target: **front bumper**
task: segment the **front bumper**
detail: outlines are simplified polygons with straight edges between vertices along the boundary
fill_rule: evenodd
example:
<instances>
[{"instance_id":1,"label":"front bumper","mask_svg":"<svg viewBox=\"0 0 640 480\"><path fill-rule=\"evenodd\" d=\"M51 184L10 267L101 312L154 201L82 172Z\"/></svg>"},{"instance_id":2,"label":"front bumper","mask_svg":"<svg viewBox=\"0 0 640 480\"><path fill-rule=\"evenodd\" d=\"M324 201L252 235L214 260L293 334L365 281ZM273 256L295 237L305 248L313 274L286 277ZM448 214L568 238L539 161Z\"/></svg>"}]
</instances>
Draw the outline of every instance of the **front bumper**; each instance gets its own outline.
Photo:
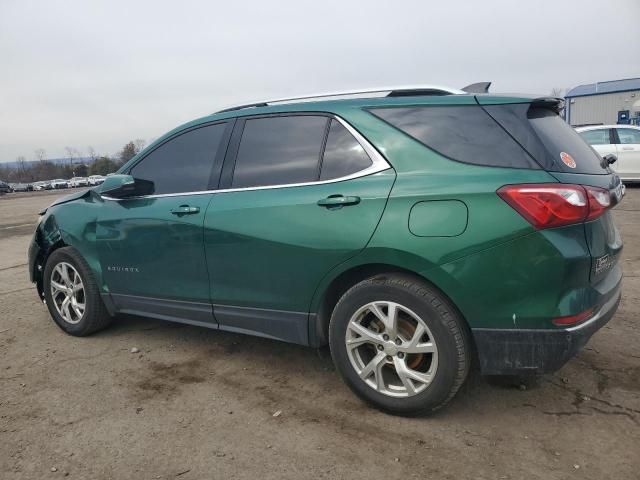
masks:
<instances>
[{"instance_id":1,"label":"front bumper","mask_svg":"<svg viewBox=\"0 0 640 480\"><path fill-rule=\"evenodd\" d=\"M36 263L40 249L39 245L35 242L35 234L30 243L28 250L28 263L29 279L31 283L35 283L37 281L36 274Z\"/></svg>"},{"instance_id":2,"label":"front bumper","mask_svg":"<svg viewBox=\"0 0 640 480\"><path fill-rule=\"evenodd\" d=\"M489 329L480 328L472 330L478 353L481 371L485 375L516 375L548 373L558 370L584 346L595 332L605 325L615 314L621 298L621 288L619 283L615 290L609 298L590 319L576 326L563 329Z\"/></svg>"}]
</instances>

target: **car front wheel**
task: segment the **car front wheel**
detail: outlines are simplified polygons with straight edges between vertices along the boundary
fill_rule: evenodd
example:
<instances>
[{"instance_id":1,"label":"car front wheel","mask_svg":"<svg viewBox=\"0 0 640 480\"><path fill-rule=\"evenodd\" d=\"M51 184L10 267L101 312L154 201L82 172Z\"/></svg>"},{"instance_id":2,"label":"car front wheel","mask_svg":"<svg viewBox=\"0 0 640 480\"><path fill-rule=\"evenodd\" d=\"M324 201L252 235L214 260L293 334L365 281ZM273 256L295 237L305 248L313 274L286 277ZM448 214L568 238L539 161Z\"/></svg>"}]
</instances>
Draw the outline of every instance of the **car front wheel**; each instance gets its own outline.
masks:
<instances>
[{"instance_id":1,"label":"car front wheel","mask_svg":"<svg viewBox=\"0 0 640 480\"><path fill-rule=\"evenodd\" d=\"M51 315L58 326L67 333L76 336L85 336L106 327L110 323L111 319L100 296L99 290L89 266L81 255L73 247L64 247L54 251L47 260L44 272L43 285L46 304Z\"/></svg>"},{"instance_id":2,"label":"car front wheel","mask_svg":"<svg viewBox=\"0 0 640 480\"><path fill-rule=\"evenodd\" d=\"M413 276L394 274L365 280L346 292L335 307L330 324L329 336L332 356L337 368L348 385L358 396L373 405L388 412L408 415L432 412L445 405L456 393L464 381L469 369L471 355L467 328L457 311L439 291Z\"/></svg>"}]
</instances>

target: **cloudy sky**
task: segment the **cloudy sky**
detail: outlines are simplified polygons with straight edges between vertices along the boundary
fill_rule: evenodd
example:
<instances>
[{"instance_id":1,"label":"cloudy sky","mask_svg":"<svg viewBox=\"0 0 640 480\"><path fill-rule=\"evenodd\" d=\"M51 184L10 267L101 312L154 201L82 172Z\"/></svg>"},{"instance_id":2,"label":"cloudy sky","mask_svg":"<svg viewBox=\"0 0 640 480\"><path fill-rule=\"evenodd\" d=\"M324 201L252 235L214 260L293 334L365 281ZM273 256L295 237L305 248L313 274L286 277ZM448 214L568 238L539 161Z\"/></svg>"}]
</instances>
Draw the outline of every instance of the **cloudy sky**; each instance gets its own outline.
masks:
<instances>
[{"instance_id":1,"label":"cloudy sky","mask_svg":"<svg viewBox=\"0 0 640 480\"><path fill-rule=\"evenodd\" d=\"M0 0L0 161L12 161L21 154L32 160L36 148L44 148L50 158L65 156L65 146L72 146L84 153L90 145L100 154L113 154L131 138L154 139L178 124L239 102L317 92L411 84L438 84L459 87L476 81L493 80L492 91L514 91L547 94L555 87L568 88L582 83L640 76L640 0L455 1L364 1L332 0L244 1L228 2L177 0L172 1Z\"/></svg>"}]
</instances>

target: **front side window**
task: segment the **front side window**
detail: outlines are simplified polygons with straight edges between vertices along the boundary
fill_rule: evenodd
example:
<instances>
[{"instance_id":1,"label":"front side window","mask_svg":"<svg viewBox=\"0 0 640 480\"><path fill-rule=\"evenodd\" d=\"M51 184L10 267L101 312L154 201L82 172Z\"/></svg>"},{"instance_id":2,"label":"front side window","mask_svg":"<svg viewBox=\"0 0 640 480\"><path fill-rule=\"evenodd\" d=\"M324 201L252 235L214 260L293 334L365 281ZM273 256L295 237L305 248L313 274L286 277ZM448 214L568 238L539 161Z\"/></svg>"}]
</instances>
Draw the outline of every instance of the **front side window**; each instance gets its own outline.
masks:
<instances>
[{"instance_id":1,"label":"front side window","mask_svg":"<svg viewBox=\"0 0 640 480\"><path fill-rule=\"evenodd\" d=\"M130 174L136 179L153 182L153 194L183 193L207 190L214 161L218 150L222 145L222 140L227 123L222 123L194 129L171 139L154 150L146 156L130 170Z\"/></svg>"},{"instance_id":2,"label":"front side window","mask_svg":"<svg viewBox=\"0 0 640 480\"><path fill-rule=\"evenodd\" d=\"M610 143L609 138L609 129L598 129L596 130L591 130L579 132L579 134L588 144L593 145L602 145Z\"/></svg>"},{"instance_id":3,"label":"front side window","mask_svg":"<svg viewBox=\"0 0 640 480\"><path fill-rule=\"evenodd\" d=\"M640 130L638 130L627 128L616 128L620 142L620 144L640 144Z\"/></svg>"},{"instance_id":4,"label":"front side window","mask_svg":"<svg viewBox=\"0 0 640 480\"><path fill-rule=\"evenodd\" d=\"M332 119L323 157L320 180L326 180L344 177L358 172L367 168L372 165L372 162L362 146L339 121Z\"/></svg>"},{"instance_id":5,"label":"front side window","mask_svg":"<svg viewBox=\"0 0 640 480\"><path fill-rule=\"evenodd\" d=\"M328 117L319 116L294 115L248 119L245 124L238 151L233 175L232 188L242 188L312 182L317 180L319 163Z\"/></svg>"}]
</instances>

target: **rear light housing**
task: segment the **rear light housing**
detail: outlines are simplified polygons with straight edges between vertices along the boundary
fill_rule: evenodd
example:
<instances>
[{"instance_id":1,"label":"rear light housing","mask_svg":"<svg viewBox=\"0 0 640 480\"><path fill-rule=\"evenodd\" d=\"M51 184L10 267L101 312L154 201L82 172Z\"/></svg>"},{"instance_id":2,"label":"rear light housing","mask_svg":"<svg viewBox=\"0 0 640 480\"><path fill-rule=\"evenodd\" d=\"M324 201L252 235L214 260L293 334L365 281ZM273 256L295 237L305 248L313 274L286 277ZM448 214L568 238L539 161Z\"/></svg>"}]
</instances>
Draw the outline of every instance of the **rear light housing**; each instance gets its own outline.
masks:
<instances>
[{"instance_id":1,"label":"rear light housing","mask_svg":"<svg viewBox=\"0 0 640 480\"><path fill-rule=\"evenodd\" d=\"M593 316L595 312L595 308L591 308L575 315L566 316L554 318L551 322L557 326L562 326L566 327L575 325L581 323L585 321Z\"/></svg>"},{"instance_id":2,"label":"rear light housing","mask_svg":"<svg viewBox=\"0 0 640 480\"><path fill-rule=\"evenodd\" d=\"M575 224L593 220L602 215L611 205L611 199L609 191L601 188L588 186L556 183L558 184L525 184L507 185L500 188L497 193L501 198L528 221L537 229L545 229Z\"/></svg>"}]
</instances>

